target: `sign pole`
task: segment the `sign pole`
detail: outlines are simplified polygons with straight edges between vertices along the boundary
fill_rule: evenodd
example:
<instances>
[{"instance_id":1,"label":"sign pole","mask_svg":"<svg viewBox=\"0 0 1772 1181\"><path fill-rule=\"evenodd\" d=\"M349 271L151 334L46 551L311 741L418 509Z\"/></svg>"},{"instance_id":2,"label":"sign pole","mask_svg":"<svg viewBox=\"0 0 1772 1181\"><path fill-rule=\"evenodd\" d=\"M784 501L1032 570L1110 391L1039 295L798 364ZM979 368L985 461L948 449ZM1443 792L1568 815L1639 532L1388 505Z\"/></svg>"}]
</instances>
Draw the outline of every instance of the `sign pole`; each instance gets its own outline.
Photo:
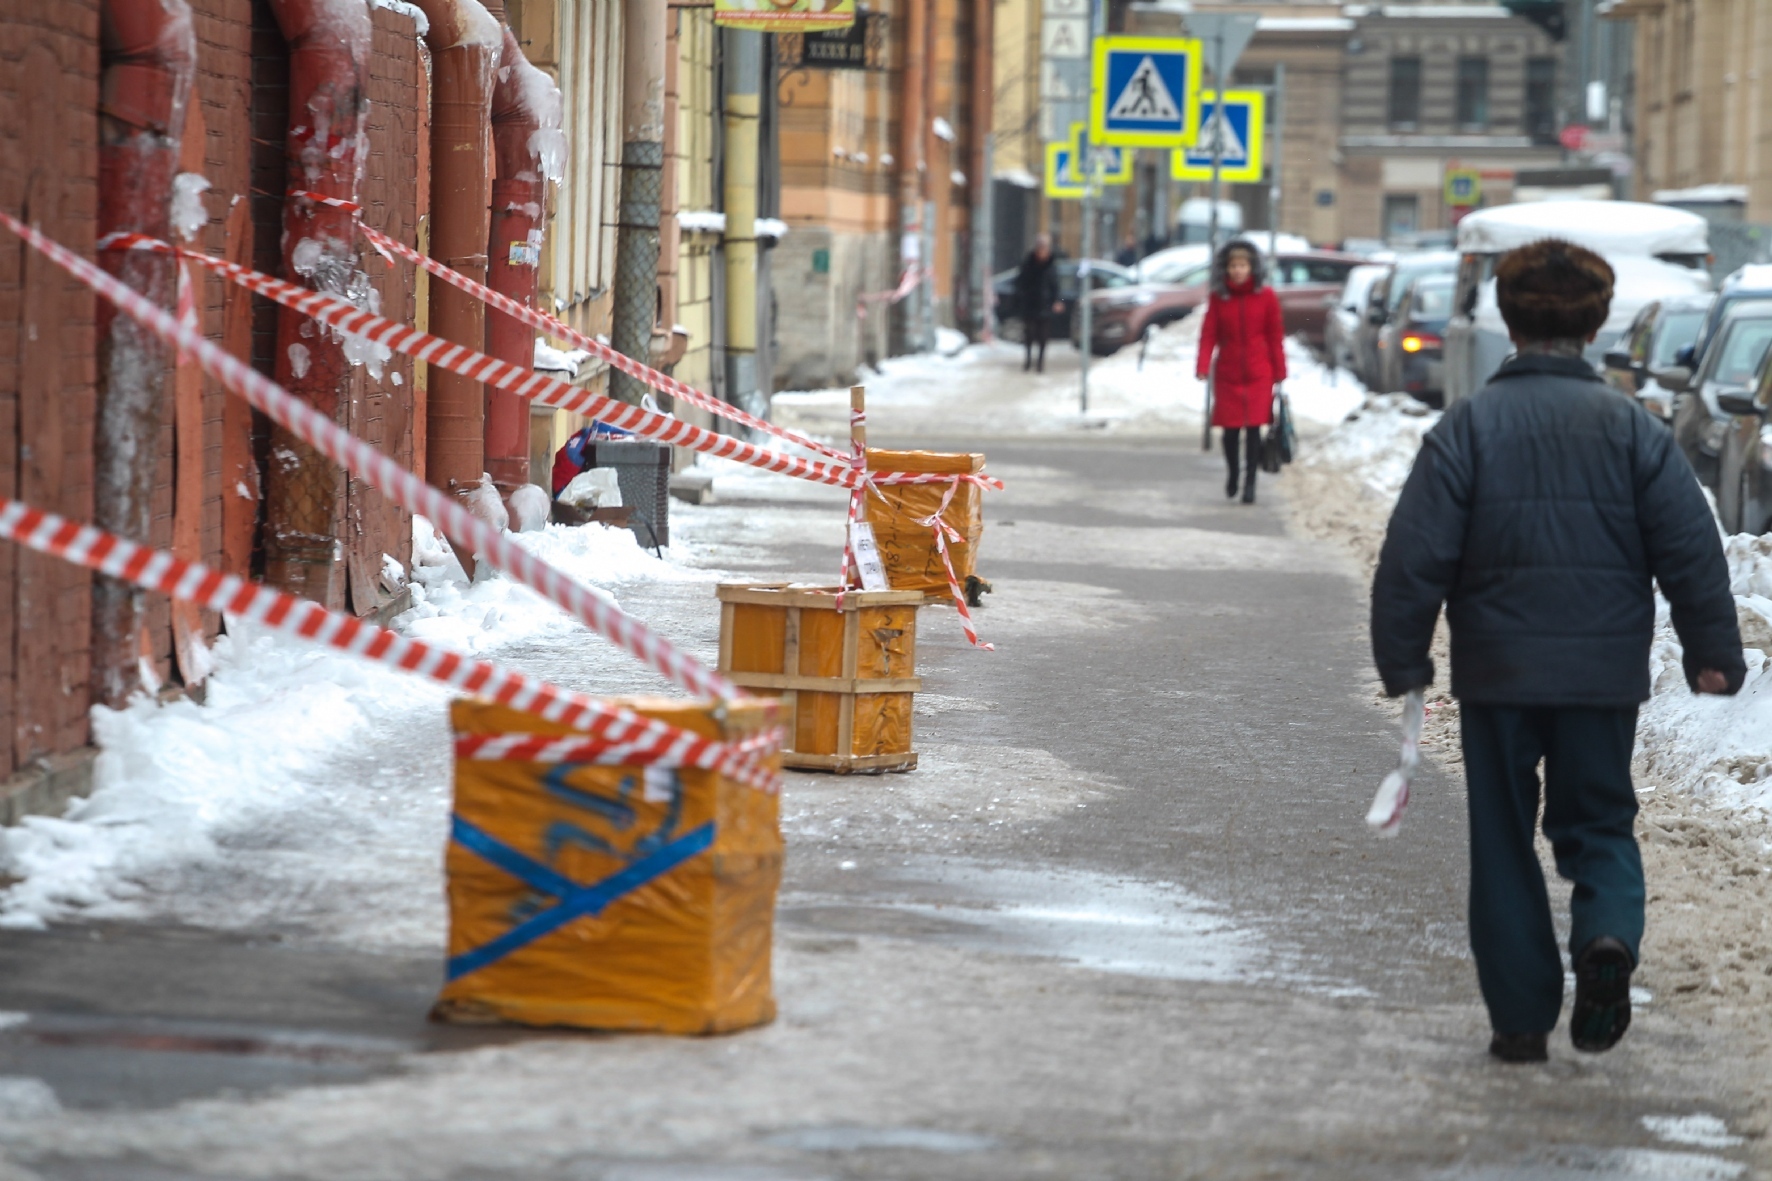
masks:
<instances>
[{"instance_id":1,"label":"sign pole","mask_svg":"<svg viewBox=\"0 0 1772 1181\"><path fill-rule=\"evenodd\" d=\"M1076 138L1081 160L1073 159L1073 166L1082 165L1085 170L1085 189L1081 206L1083 221L1078 275L1079 357L1079 415L1088 414L1089 379L1093 326L1089 267L1094 253L1095 217L1094 197L1099 174L1095 161L1097 154L1089 126L1085 125L1083 132ZM1105 34L1106 0L1090 0L1089 56L1093 63L1096 39Z\"/></svg>"},{"instance_id":2,"label":"sign pole","mask_svg":"<svg viewBox=\"0 0 1772 1181\"><path fill-rule=\"evenodd\" d=\"M1272 170L1270 184L1270 260L1277 255L1277 235L1282 207L1283 191L1281 176L1283 137L1285 66L1283 62L1276 64L1275 68L1272 153L1270 157Z\"/></svg>"},{"instance_id":3,"label":"sign pole","mask_svg":"<svg viewBox=\"0 0 1772 1181\"><path fill-rule=\"evenodd\" d=\"M1223 32L1215 33L1213 63L1214 97L1211 124L1212 171L1209 220L1209 249L1214 262L1217 256L1219 231L1219 205L1221 194L1222 142L1224 91ZM1212 438L1211 423L1215 391L1215 364L1208 372L1202 440L1202 450L1210 453Z\"/></svg>"}]
</instances>

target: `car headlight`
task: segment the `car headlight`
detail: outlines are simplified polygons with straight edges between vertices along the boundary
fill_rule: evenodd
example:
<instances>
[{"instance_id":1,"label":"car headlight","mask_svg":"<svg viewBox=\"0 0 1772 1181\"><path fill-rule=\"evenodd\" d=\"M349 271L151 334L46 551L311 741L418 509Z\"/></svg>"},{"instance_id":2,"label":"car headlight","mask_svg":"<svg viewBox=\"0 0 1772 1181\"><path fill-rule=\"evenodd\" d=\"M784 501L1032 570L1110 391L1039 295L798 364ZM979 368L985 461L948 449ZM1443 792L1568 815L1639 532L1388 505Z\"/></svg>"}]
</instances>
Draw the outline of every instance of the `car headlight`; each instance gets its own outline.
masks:
<instances>
[{"instance_id":1,"label":"car headlight","mask_svg":"<svg viewBox=\"0 0 1772 1181\"><path fill-rule=\"evenodd\" d=\"M1699 437L1699 450L1707 456L1714 457L1719 455L1728 430L1728 424L1712 418L1704 426Z\"/></svg>"},{"instance_id":2,"label":"car headlight","mask_svg":"<svg viewBox=\"0 0 1772 1181\"><path fill-rule=\"evenodd\" d=\"M1759 441L1759 458L1762 468L1772 470L1772 425L1763 425L1760 432Z\"/></svg>"}]
</instances>

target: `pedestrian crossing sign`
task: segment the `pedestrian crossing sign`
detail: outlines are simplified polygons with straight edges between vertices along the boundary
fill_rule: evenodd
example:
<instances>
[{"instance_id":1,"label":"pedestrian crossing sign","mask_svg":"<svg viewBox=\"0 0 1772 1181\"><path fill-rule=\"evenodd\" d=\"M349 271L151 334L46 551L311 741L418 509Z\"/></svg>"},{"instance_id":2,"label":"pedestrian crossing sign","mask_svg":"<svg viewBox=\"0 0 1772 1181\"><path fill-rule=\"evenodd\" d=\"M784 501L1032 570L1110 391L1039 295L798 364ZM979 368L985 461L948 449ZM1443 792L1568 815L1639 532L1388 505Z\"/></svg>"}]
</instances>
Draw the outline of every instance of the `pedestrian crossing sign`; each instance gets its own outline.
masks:
<instances>
[{"instance_id":1,"label":"pedestrian crossing sign","mask_svg":"<svg viewBox=\"0 0 1772 1181\"><path fill-rule=\"evenodd\" d=\"M1198 39L1116 36L1096 39L1092 74L1090 134L1094 143L1125 148L1180 148L1196 142L1200 119L1199 97L1202 54Z\"/></svg>"},{"instance_id":2,"label":"pedestrian crossing sign","mask_svg":"<svg viewBox=\"0 0 1772 1181\"><path fill-rule=\"evenodd\" d=\"M1201 94L1201 124L1199 138L1192 146L1172 153L1171 177L1183 181L1210 181L1212 177L1212 140L1215 132L1223 137L1220 152L1220 179L1230 183L1254 183L1263 179L1263 143L1265 112L1265 94L1257 90L1233 90L1224 92L1224 103L1218 103L1216 91Z\"/></svg>"},{"instance_id":3,"label":"pedestrian crossing sign","mask_svg":"<svg viewBox=\"0 0 1772 1181\"><path fill-rule=\"evenodd\" d=\"M1073 169L1077 151L1073 142L1050 142L1046 146L1044 192L1047 197L1058 199L1084 197L1087 188L1084 178Z\"/></svg>"},{"instance_id":4,"label":"pedestrian crossing sign","mask_svg":"<svg viewBox=\"0 0 1772 1181\"><path fill-rule=\"evenodd\" d=\"M1125 185L1130 183L1134 174L1136 151L1112 146L1095 146L1093 150L1095 161L1100 166L1099 181L1104 185ZM1086 125L1078 122L1072 126L1070 135L1071 159L1080 181L1087 181L1089 154L1084 148Z\"/></svg>"}]
</instances>

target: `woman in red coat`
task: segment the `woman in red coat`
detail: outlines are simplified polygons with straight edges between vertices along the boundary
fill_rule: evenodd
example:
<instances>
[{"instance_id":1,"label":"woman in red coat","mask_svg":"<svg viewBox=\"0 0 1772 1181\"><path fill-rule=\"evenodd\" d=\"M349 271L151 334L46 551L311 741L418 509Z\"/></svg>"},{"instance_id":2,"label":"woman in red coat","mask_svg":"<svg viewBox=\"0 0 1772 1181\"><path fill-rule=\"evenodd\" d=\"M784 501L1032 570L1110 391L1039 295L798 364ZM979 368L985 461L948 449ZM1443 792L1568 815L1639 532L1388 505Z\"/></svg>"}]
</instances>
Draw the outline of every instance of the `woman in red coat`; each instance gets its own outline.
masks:
<instances>
[{"instance_id":1,"label":"woman in red coat","mask_svg":"<svg viewBox=\"0 0 1772 1181\"><path fill-rule=\"evenodd\" d=\"M1223 445L1228 467L1227 496L1237 495L1240 450L1246 450L1246 470L1242 490L1243 503L1254 503L1262 427L1271 421L1274 387L1286 377L1283 322L1278 298L1266 282L1262 254L1248 240L1236 239L1221 248L1214 259L1210 293L1199 344L1197 376L1204 381L1210 368L1214 372L1212 425L1223 428ZM1246 446L1239 448L1240 435Z\"/></svg>"}]
</instances>

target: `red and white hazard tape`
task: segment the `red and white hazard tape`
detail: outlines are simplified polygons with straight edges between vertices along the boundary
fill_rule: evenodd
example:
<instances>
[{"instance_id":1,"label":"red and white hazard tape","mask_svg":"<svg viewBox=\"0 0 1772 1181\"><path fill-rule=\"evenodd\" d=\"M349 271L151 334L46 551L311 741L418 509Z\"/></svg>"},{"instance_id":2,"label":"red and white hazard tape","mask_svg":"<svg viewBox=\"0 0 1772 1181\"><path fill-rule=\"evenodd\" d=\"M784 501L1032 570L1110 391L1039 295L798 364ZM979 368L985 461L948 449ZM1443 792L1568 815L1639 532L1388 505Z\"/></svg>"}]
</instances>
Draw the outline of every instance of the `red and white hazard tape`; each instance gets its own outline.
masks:
<instances>
[{"instance_id":1,"label":"red and white hazard tape","mask_svg":"<svg viewBox=\"0 0 1772 1181\"><path fill-rule=\"evenodd\" d=\"M678 729L679 739L668 746L598 737L505 733L493 735L456 733L454 742L456 758L483 761L512 761L550 763L577 763L604 766L651 766L665 768L699 767L716 769L727 776L747 783L746 773L754 774L780 746L785 732L778 726L738 741L721 743Z\"/></svg>"},{"instance_id":2,"label":"red and white hazard tape","mask_svg":"<svg viewBox=\"0 0 1772 1181\"><path fill-rule=\"evenodd\" d=\"M918 523L931 528L937 551L942 560L950 590L965 634L972 646L994 652L994 645L981 641L969 611L964 592L957 578L948 549L948 542L962 542L963 535L947 523L944 516L961 482L956 476L945 493L935 513L929 517L920 519Z\"/></svg>"},{"instance_id":3,"label":"red and white hazard tape","mask_svg":"<svg viewBox=\"0 0 1772 1181\"><path fill-rule=\"evenodd\" d=\"M908 296L924 278L933 272L913 264L905 269L898 285L894 290L858 294L856 305L857 320L866 320L868 313L867 304L875 302L884 302L890 305L898 303Z\"/></svg>"},{"instance_id":4,"label":"red and white hazard tape","mask_svg":"<svg viewBox=\"0 0 1772 1181\"><path fill-rule=\"evenodd\" d=\"M670 759L673 765L713 768L763 791L779 791L779 782L765 758L781 734L775 729L743 743L722 743L555 686L526 675L441 649L325 607L32 507L20 501L0 498L0 537L173 598L253 622L431 679L585 732L593 737L552 740L564 743L594 743L636 765Z\"/></svg>"},{"instance_id":5,"label":"red and white hazard tape","mask_svg":"<svg viewBox=\"0 0 1772 1181\"><path fill-rule=\"evenodd\" d=\"M358 439L133 290L84 259L0 210L0 223L171 346L195 357L206 372L285 428L410 512L423 514L444 529L445 534L492 563L694 695L719 698L740 696L737 688L581 584L541 560L465 510L457 501L416 478L378 449ZM215 262L202 255L182 251L183 256L207 266Z\"/></svg>"},{"instance_id":6,"label":"red and white hazard tape","mask_svg":"<svg viewBox=\"0 0 1772 1181\"><path fill-rule=\"evenodd\" d=\"M701 391L621 353L604 343L581 333L556 318L513 299L367 225L360 219L361 207L354 203L302 190L294 190L288 195L353 212L359 229L375 249L392 264L393 256L399 256L494 308L554 338L564 340L661 392L753 429L778 437L832 459L843 460L843 453L830 446L751 415L741 409Z\"/></svg>"},{"instance_id":7,"label":"red and white hazard tape","mask_svg":"<svg viewBox=\"0 0 1772 1181\"><path fill-rule=\"evenodd\" d=\"M364 310L342 298L295 285L224 260L192 252L179 252L186 258L280 304L343 332L543 404L590 416L656 441L679 445L782 474L850 488L858 481L852 470L812 459L790 456L694 426L673 417L628 404L494 358ZM175 252L168 243L141 235L115 234L101 241L101 248ZM952 477L932 473L898 472L872 475L878 483L919 484L939 482ZM994 477L978 475L963 477L1000 490L1002 483Z\"/></svg>"}]
</instances>

